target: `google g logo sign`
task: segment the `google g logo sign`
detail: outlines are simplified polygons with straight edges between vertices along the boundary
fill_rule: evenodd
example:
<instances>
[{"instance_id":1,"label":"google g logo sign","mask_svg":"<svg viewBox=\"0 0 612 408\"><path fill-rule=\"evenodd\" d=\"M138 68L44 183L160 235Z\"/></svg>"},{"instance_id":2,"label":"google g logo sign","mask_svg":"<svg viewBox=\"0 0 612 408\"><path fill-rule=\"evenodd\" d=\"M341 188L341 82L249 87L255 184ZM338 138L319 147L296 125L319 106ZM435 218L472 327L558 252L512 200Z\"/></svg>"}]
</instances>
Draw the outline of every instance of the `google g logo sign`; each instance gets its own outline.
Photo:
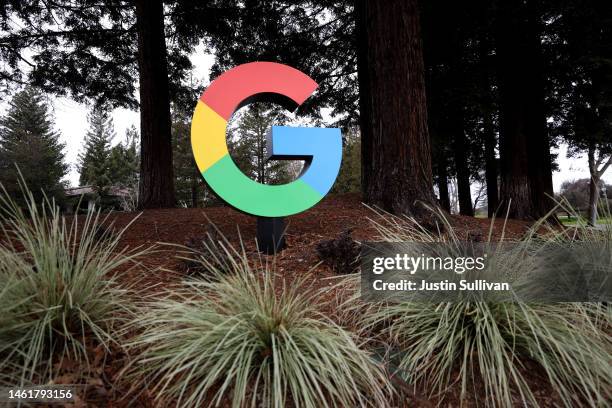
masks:
<instances>
[{"instance_id":1,"label":"google g logo sign","mask_svg":"<svg viewBox=\"0 0 612 408\"><path fill-rule=\"evenodd\" d=\"M244 212L262 217L280 217L300 213L315 205L329 192L339 172L342 154L342 142L340 129L334 128L320 128L273 126L267 140L269 159L282 160L306 160L304 170L295 181L281 185L265 185L250 179L235 165L227 150L226 129L228 120L237 109L255 101L272 100L288 107L298 108L314 91L318 85L307 75L286 65L269 62L255 62L238 66L225 72L209 85L200 97L193 116L191 130L192 149L199 170L210 187L227 203Z\"/></svg>"}]
</instances>

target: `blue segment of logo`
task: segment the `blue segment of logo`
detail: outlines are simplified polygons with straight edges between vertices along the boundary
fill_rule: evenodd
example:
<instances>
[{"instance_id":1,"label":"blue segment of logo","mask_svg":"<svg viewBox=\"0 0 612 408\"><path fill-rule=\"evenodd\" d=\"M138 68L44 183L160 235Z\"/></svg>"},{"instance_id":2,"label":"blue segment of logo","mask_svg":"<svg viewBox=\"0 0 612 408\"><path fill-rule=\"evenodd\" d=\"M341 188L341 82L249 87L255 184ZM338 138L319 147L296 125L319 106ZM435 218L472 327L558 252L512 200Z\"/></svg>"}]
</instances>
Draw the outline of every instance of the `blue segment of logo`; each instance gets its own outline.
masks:
<instances>
[{"instance_id":1,"label":"blue segment of logo","mask_svg":"<svg viewBox=\"0 0 612 408\"><path fill-rule=\"evenodd\" d=\"M342 158L342 140L340 128L332 128L290 127L284 126L273 126L268 136L267 145L270 159L305 160L307 161L299 178L323 196L328 193L335 181L339 172Z\"/></svg>"}]
</instances>

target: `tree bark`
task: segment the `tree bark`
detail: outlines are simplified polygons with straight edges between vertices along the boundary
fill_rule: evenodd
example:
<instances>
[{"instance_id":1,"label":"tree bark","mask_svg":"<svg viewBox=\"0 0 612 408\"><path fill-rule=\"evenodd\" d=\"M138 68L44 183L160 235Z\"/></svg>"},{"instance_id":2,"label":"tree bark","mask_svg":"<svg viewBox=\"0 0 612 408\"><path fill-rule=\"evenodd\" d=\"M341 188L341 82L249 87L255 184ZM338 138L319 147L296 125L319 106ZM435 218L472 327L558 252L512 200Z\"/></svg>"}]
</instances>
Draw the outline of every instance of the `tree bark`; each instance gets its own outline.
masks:
<instances>
[{"instance_id":1,"label":"tree bark","mask_svg":"<svg viewBox=\"0 0 612 408\"><path fill-rule=\"evenodd\" d=\"M161 0L136 0L136 12L138 39L138 52L140 103L141 135L141 145L140 208L158 208L173 207L175 203L175 196L172 157L171 124L165 39L164 35L163 4Z\"/></svg>"},{"instance_id":2,"label":"tree bark","mask_svg":"<svg viewBox=\"0 0 612 408\"><path fill-rule=\"evenodd\" d=\"M451 207L450 202L450 198L448 186L448 171L446 159L443 153L440 153L440 158L437 165L439 198L439 203L441 208L448 213L450 213Z\"/></svg>"},{"instance_id":3,"label":"tree bark","mask_svg":"<svg viewBox=\"0 0 612 408\"><path fill-rule=\"evenodd\" d=\"M464 127L464 116L463 107L456 105L453 109L455 117L453 121L452 131L454 134L453 147L454 145L454 156L458 190L459 214L467 216L473 216L474 212L472 204L470 180L470 174L468 166L467 151L467 142Z\"/></svg>"},{"instance_id":4,"label":"tree bark","mask_svg":"<svg viewBox=\"0 0 612 408\"><path fill-rule=\"evenodd\" d=\"M374 0L356 0L355 6L358 36L358 71L360 91L360 117L362 144L362 180L364 201L396 214L404 213L416 216L427 216L420 202L433 206L437 203L433 191L430 144L427 123L427 109L425 93L424 68L418 4L417 0L392 0L383 2Z\"/></svg>"},{"instance_id":5,"label":"tree bark","mask_svg":"<svg viewBox=\"0 0 612 408\"><path fill-rule=\"evenodd\" d=\"M596 159L596 146L590 145L588 151L588 161L590 176L589 195L588 224L592 226L596 225L598 214L598 206L601 182L601 178L606 171L612 164L612 157L611 155L606 162L603 155L600 151L599 157Z\"/></svg>"},{"instance_id":6,"label":"tree bark","mask_svg":"<svg viewBox=\"0 0 612 408\"><path fill-rule=\"evenodd\" d=\"M191 184L190 186L191 190L191 194L192 208L196 208L199 206L198 203L198 195L199 197L198 188L198 183L201 178L200 172L196 170L194 173L191 177ZM196 165L197 164L193 163L194 167L194 169L197 169Z\"/></svg>"},{"instance_id":7,"label":"tree bark","mask_svg":"<svg viewBox=\"0 0 612 408\"><path fill-rule=\"evenodd\" d=\"M600 180L593 176L592 176L590 180L589 199L588 222L589 226L595 226L597 221L598 214L598 210L599 188Z\"/></svg>"},{"instance_id":8,"label":"tree bark","mask_svg":"<svg viewBox=\"0 0 612 408\"><path fill-rule=\"evenodd\" d=\"M484 122L483 126L484 130L485 156L485 173L487 192L487 197L488 217L490 218L494 217L499 206L498 185L498 180L497 161L495 153L495 149L497 142L491 112L485 112Z\"/></svg>"},{"instance_id":9,"label":"tree bark","mask_svg":"<svg viewBox=\"0 0 612 408\"><path fill-rule=\"evenodd\" d=\"M490 42L484 34L480 41L479 50L479 58L482 71L481 76L481 91L483 95L483 128L484 144L485 174L488 216L490 218L494 217L499 206L498 177L498 167L495 150L497 145L497 140L494 119L494 101L490 74L490 61L489 52L491 48Z\"/></svg>"},{"instance_id":10,"label":"tree bark","mask_svg":"<svg viewBox=\"0 0 612 408\"><path fill-rule=\"evenodd\" d=\"M526 3L521 0L509 0L498 3L497 40L498 79L500 96L500 145L501 179L500 198L504 212L510 205L509 214L510 218L532 219L544 216L553 206L552 170L549 141L547 130L544 100L544 83L539 16L537 10L533 9L531 1Z\"/></svg>"}]
</instances>

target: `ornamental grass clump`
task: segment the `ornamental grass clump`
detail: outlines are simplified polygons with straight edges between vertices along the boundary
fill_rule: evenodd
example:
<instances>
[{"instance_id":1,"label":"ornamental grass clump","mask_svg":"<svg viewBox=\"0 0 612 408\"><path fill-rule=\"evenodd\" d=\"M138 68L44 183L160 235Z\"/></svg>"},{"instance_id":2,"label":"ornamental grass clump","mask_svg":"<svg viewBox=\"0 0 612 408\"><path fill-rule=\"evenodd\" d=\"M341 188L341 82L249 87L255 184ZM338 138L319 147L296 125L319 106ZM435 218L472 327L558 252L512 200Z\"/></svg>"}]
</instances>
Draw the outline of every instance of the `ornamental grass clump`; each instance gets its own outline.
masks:
<instances>
[{"instance_id":1,"label":"ornamental grass clump","mask_svg":"<svg viewBox=\"0 0 612 408\"><path fill-rule=\"evenodd\" d=\"M214 279L187 281L182 289L172 289L164 299L148 304L134 324L141 332L131 345L133 352L139 353L128 371L128 378L140 378L139 384L147 384L156 395L160 404L186 407L209 406L230 402L232 407L335 407L386 406L390 388L384 373L349 333L321 313L327 304L315 290L306 288L303 281L296 280L290 286L274 284L273 271L265 269L263 277L244 258L235 264L239 265L231 275L226 273Z\"/></svg>"},{"instance_id":2,"label":"ornamental grass clump","mask_svg":"<svg viewBox=\"0 0 612 408\"><path fill-rule=\"evenodd\" d=\"M540 397L536 391L543 385L534 383L533 374L541 375L547 381L556 404L568 407L577 406L606 406L612 397L612 342L610 322L610 309L599 303L528 303L520 301L503 303L462 301L440 303L409 301L364 304L354 300L347 304L353 316L357 316L363 331L385 342L390 346L399 375L408 383L420 388L443 401L446 393L452 388L460 387L460 399L465 402L470 395L481 395L486 406L538 406ZM386 221L376 223L381 239L387 242L416 241L457 243L458 239L443 214L438 214L447 229L442 236L430 234L413 219L385 215ZM609 231L589 229L585 226L577 226L570 230L549 226L539 221L516 245L556 243L570 242L578 237L583 242L593 242L594 248L611 242ZM516 261L516 251L510 251L508 260L498 259L495 265L508 265L518 276L530 274L530 261ZM603 257L596 257L601 267L612 271L611 262Z\"/></svg>"},{"instance_id":3,"label":"ornamental grass clump","mask_svg":"<svg viewBox=\"0 0 612 408\"><path fill-rule=\"evenodd\" d=\"M0 379L13 384L41 383L53 379L65 358L81 364L88 364L87 345L102 345L106 349L119 338L118 331L132 309L127 295L129 290L118 285L114 273L119 268L128 269L135 264L135 259L147 251L136 249L119 249L119 240L125 229L110 236L101 236L97 226L105 222L98 212L90 212L84 217L64 218L55 204L47 200L37 204L32 194L24 189L26 207L21 209L3 188L0 192L0 359Z\"/></svg>"}]
</instances>

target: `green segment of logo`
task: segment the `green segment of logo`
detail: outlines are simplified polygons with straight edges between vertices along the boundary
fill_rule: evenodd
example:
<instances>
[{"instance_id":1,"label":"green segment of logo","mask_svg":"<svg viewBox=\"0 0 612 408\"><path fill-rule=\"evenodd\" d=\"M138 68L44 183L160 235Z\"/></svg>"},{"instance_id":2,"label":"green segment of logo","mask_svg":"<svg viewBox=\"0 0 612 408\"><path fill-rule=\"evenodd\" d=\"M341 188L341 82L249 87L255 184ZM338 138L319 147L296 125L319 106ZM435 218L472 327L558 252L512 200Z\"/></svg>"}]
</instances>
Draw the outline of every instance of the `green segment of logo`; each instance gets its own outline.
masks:
<instances>
[{"instance_id":1,"label":"green segment of logo","mask_svg":"<svg viewBox=\"0 0 612 408\"><path fill-rule=\"evenodd\" d=\"M300 179L284 185L265 185L252 180L240 171L228 154L227 154L201 174L213 190L229 204L245 212L257 214L261 216L272 217L286 216L298 213L313 206L323 198L321 194Z\"/></svg>"}]
</instances>

